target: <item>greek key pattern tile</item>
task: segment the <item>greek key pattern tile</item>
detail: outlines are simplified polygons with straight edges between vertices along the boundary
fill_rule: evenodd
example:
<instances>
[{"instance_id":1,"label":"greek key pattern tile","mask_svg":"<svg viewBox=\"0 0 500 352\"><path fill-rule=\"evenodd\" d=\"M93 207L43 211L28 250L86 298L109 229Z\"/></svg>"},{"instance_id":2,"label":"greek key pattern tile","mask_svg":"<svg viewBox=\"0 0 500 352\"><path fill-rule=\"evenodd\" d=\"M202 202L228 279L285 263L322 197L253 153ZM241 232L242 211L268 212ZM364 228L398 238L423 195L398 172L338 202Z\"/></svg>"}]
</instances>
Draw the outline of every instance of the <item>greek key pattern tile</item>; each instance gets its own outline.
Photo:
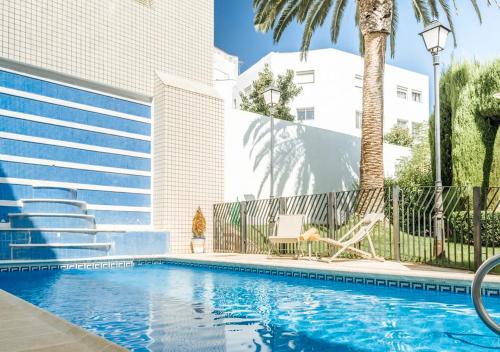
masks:
<instances>
[{"instance_id":1,"label":"greek key pattern tile","mask_svg":"<svg viewBox=\"0 0 500 352\"><path fill-rule=\"evenodd\" d=\"M400 288L441 292L446 292L460 294L471 294L471 285L457 284L447 282L439 283L433 282L402 280L381 277L357 276L334 274L330 275L322 273L316 273L300 271L296 269L291 270L273 269L266 269L257 267L245 266L239 266L231 264L211 264L195 262L167 260L167 264L206 268L214 270L236 271L253 273L276 276L282 276L298 278L332 281L359 284ZM486 296L496 297L500 297L500 289L486 287L482 289L482 294Z\"/></svg>"},{"instance_id":2,"label":"greek key pattern tile","mask_svg":"<svg viewBox=\"0 0 500 352\"><path fill-rule=\"evenodd\" d=\"M21 264L0 264L0 273L7 272L43 271L52 270L93 270L108 269L129 268L134 266L155 265L176 265L217 270L243 272L285 277L341 282L346 283L379 286L417 290L421 290L462 294L471 294L471 289L470 285L464 284L456 284L444 281L443 283L422 281L400 280L384 277L358 276L360 275L316 273L307 271L303 271L296 269L285 270L281 268L264 268L250 265L216 264L202 262L188 261L183 261L168 259L159 259L137 260L131 259L127 260L90 261L80 262ZM482 295L493 297L500 297L500 289L486 287L482 289Z\"/></svg>"}]
</instances>

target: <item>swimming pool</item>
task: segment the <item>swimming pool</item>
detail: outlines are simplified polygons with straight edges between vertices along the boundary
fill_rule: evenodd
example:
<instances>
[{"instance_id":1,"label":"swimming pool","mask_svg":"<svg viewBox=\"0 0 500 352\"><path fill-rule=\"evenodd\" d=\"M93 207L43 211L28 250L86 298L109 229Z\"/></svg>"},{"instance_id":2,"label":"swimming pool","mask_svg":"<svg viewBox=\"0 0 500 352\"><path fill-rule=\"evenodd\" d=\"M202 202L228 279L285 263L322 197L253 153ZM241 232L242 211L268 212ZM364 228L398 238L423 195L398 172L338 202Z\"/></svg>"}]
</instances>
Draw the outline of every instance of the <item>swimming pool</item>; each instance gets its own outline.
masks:
<instances>
[{"instance_id":1,"label":"swimming pool","mask_svg":"<svg viewBox=\"0 0 500 352\"><path fill-rule=\"evenodd\" d=\"M137 351L469 351L487 351L500 348L500 339L486 328L477 316L467 295L284 277L165 264L138 266L124 269L48 271L0 273L0 288L12 293L36 305L125 347ZM492 315L498 319L500 315L500 299L485 297L485 303Z\"/></svg>"}]
</instances>

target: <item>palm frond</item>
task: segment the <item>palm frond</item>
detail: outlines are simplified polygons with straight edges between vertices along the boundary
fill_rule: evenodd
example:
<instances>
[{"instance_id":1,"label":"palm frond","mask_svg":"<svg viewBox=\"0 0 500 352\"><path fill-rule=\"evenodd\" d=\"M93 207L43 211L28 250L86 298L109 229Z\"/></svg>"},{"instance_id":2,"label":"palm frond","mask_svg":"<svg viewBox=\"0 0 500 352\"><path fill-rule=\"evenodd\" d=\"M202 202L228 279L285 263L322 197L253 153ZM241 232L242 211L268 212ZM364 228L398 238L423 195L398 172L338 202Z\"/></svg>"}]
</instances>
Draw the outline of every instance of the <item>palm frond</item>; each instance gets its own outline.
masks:
<instances>
[{"instance_id":1,"label":"palm frond","mask_svg":"<svg viewBox=\"0 0 500 352\"><path fill-rule=\"evenodd\" d=\"M455 31L453 20L448 2L448 0L438 0L447 18L449 24L453 39L454 47L458 46L457 45Z\"/></svg>"},{"instance_id":2,"label":"palm frond","mask_svg":"<svg viewBox=\"0 0 500 352\"><path fill-rule=\"evenodd\" d=\"M414 11L415 17L419 23L421 20L424 24L424 25L428 24L431 20L430 15L430 9L429 11L428 3L424 0L412 0L412 6Z\"/></svg>"},{"instance_id":3,"label":"palm frond","mask_svg":"<svg viewBox=\"0 0 500 352\"><path fill-rule=\"evenodd\" d=\"M359 0L356 1L355 16L355 25L358 29L359 47L360 55L363 56L364 56L364 38L359 25Z\"/></svg>"},{"instance_id":4,"label":"palm frond","mask_svg":"<svg viewBox=\"0 0 500 352\"><path fill-rule=\"evenodd\" d=\"M395 44L396 34L398 23L397 1L398 0L393 0L392 16L390 34L390 53L392 58L394 58L395 54Z\"/></svg>"},{"instance_id":5,"label":"palm frond","mask_svg":"<svg viewBox=\"0 0 500 352\"><path fill-rule=\"evenodd\" d=\"M340 26L347 3L347 0L336 0L336 2L333 11L331 26L330 30L331 38L332 42L336 43L338 39L340 31Z\"/></svg>"},{"instance_id":6,"label":"palm frond","mask_svg":"<svg viewBox=\"0 0 500 352\"><path fill-rule=\"evenodd\" d=\"M472 5L476 13L476 14L478 17L480 24L482 24L482 18L479 7L477 1L478 0L471 0Z\"/></svg>"},{"instance_id":7,"label":"palm frond","mask_svg":"<svg viewBox=\"0 0 500 352\"><path fill-rule=\"evenodd\" d=\"M254 0L254 7L258 2L259 6L255 9L256 11L254 21L255 28L259 31L267 32L270 29L274 27L276 19L280 13L290 0L276 0L272 1L268 0Z\"/></svg>"},{"instance_id":8,"label":"palm frond","mask_svg":"<svg viewBox=\"0 0 500 352\"><path fill-rule=\"evenodd\" d=\"M438 7L437 4L436 0L428 0L428 6L430 10L430 13L433 19L435 19L439 17Z\"/></svg>"},{"instance_id":9,"label":"palm frond","mask_svg":"<svg viewBox=\"0 0 500 352\"><path fill-rule=\"evenodd\" d=\"M301 57L302 59L306 58L307 54L314 31L318 26L322 26L327 16L333 0L316 0L313 6L308 13L303 35L301 47Z\"/></svg>"},{"instance_id":10,"label":"palm frond","mask_svg":"<svg viewBox=\"0 0 500 352\"><path fill-rule=\"evenodd\" d=\"M297 15L298 11L302 4L300 4L309 0L291 0L281 14L274 30L273 37L274 42L276 43L280 40L282 35L284 31Z\"/></svg>"}]
</instances>

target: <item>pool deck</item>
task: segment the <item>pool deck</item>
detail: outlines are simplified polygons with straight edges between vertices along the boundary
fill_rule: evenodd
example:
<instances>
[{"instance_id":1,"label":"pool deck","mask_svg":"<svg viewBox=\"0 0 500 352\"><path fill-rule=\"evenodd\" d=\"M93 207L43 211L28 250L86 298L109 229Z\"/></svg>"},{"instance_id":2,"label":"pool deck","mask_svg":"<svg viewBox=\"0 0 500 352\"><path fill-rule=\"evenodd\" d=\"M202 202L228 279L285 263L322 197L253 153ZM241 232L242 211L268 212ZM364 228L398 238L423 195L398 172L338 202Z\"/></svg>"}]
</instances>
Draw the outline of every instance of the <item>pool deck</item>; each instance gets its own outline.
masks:
<instances>
[{"instance_id":1,"label":"pool deck","mask_svg":"<svg viewBox=\"0 0 500 352\"><path fill-rule=\"evenodd\" d=\"M64 351L79 352L90 351L111 352L128 351L115 344L89 332L66 321L0 289L0 350L12 352L26 351L37 352L60 352Z\"/></svg>"},{"instance_id":2,"label":"pool deck","mask_svg":"<svg viewBox=\"0 0 500 352\"><path fill-rule=\"evenodd\" d=\"M370 260L339 259L330 263L314 260L310 260L306 258L297 260L292 258L279 257L271 258L265 255L222 253L206 253L202 254L172 254L167 256L168 260L193 261L200 263L210 263L239 264L261 267L268 267L288 269L292 268L309 272L336 273L382 276L390 276L402 278L411 278L436 281L437 280L456 281L472 283L474 277L474 273L470 271L460 270L427 265L405 262L386 261L382 262ZM488 275L484 281L485 284L489 283L495 286L500 285L500 275Z\"/></svg>"}]
</instances>

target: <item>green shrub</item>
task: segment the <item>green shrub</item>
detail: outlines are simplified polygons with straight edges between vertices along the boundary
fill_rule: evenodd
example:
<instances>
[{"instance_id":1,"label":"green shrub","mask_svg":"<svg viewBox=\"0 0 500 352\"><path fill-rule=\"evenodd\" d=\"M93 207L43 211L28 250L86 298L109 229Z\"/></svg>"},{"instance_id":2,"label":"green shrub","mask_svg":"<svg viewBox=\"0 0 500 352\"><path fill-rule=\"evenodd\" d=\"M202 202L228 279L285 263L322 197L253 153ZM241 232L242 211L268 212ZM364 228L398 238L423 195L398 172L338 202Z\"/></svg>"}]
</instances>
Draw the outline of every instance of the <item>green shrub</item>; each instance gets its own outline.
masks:
<instances>
[{"instance_id":1,"label":"green shrub","mask_svg":"<svg viewBox=\"0 0 500 352\"><path fill-rule=\"evenodd\" d=\"M493 94L500 91L500 58L490 63L481 64L476 62L453 63L444 73L441 79L440 89L441 141L442 178L444 185L470 185L486 187L500 185L500 138L498 132L500 117L500 105L497 99L493 98ZM431 145L434 145L434 120L431 116ZM431 148L432 154L435 148Z\"/></svg>"},{"instance_id":2,"label":"green shrub","mask_svg":"<svg viewBox=\"0 0 500 352\"><path fill-rule=\"evenodd\" d=\"M427 124L420 124L416 126L417 130L415 136L414 141L411 147L412 152L410 157L402 159L397 165L395 179L386 179L386 186L389 187L396 184L403 188L410 188L426 186L430 186L434 184L432 173L430 146Z\"/></svg>"},{"instance_id":3,"label":"green shrub","mask_svg":"<svg viewBox=\"0 0 500 352\"><path fill-rule=\"evenodd\" d=\"M450 240L459 243L463 240L463 243L472 245L474 243L473 236L473 221L471 212L463 211L455 212L449 215L447 223L448 223L448 235ZM495 246L500 246L500 213L491 213L481 212L481 241L482 245Z\"/></svg>"},{"instance_id":4,"label":"green shrub","mask_svg":"<svg viewBox=\"0 0 500 352\"><path fill-rule=\"evenodd\" d=\"M409 132L408 128L404 128L399 126L394 126L389 132L384 135L384 142L401 146L408 147L412 145L413 139Z\"/></svg>"}]
</instances>

